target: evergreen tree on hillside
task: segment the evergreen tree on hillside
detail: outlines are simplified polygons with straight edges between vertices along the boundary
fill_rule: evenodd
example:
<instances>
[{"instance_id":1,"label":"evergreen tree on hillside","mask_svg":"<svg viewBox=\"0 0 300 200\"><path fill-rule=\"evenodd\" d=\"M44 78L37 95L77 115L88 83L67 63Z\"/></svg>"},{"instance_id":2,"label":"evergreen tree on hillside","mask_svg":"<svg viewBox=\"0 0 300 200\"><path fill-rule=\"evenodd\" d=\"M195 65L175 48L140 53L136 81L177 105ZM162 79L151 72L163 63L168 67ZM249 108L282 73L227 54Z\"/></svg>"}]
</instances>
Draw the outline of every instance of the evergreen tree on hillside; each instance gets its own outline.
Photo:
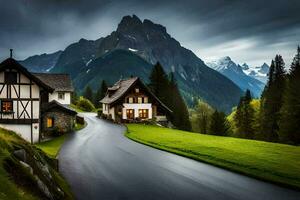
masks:
<instances>
[{"instance_id":1,"label":"evergreen tree on hillside","mask_svg":"<svg viewBox=\"0 0 300 200\"><path fill-rule=\"evenodd\" d=\"M175 126L179 129L186 130L190 130L191 128L190 122L189 119L189 115L187 107L180 93L178 88L173 74L171 74L170 79L163 69L159 62L153 68L149 78L150 80L149 87L152 92L169 108L173 111L171 115L167 117L170 119L174 126Z\"/></svg>"},{"instance_id":2,"label":"evergreen tree on hillside","mask_svg":"<svg viewBox=\"0 0 300 200\"><path fill-rule=\"evenodd\" d=\"M298 45L297 53L293 61L291 66L289 75L287 77L287 84L286 89L284 95L284 102L281 111L281 117L279 125L280 129L279 130L279 139L283 142L296 144L300 144L300 48Z\"/></svg>"},{"instance_id":3,"label":"evergreen tree on hillside","mask_svg":"<svg viewBox=\"0 0 300 200\"><path fill-rule=\"evenodd\" d=\"M190 131L191 129L191 125L190 123L188 109L184 100L181 95L179 90L173 73L171 73L170 78L169 89L166 94L167 106L173 111L172 116L172 121L173 123L178 129Z\"/></svg>"},{"instance_id":4,"label":"evergreen tree on hillside","mask_svg":"<svg viewBox=\"0 0 300 200\"><path fill-rule=\"evenodd\" d=\"M255 133L254 126L254 110L251 105L252 96L251 95L250 90L247 90L245 94L245 96L241 97L240 101L237 108L236 113L234 117L235 122L237 130L238 135L244 138L254 139L253 138Z\"/></svg>"},{"instance_id":5,"label":"evergreen tree on hillside","mask_svg":"<svg viewBox=\"0 0 300 200\"><path fill-rule=\"evenodd\" d=\"M85 89L83 95L83 97L89 100L89 101L93 102L93 92L90 86L88 85Z\"/></svg>"},{"instance_id":6,"label":"evergreen tree on hillside","mask_svg":"<svg viewBox=\"0 0 300 200\"><path fill-rule=\"evenodd\" d=\"M227 133L229 129L229 123L226 118L226 115L222 112L218 112L220 111L215 110L213 114L211 115L209 131L210 134L215 135L223 136L227 135Z\"/></svg>"},{"instance_id":7,"label":"evergreen tree on hillside","mask_svg":"<svg viewBox=\"0 0 300 200\"><path fill-rule=\"evenodd\" d=\"M95 95L94 102L95 107L98 108L101 106L100 100L104 98L106 93L107 89L108 88L106 83L105 80L103 80Z\"/></svg>"},{"instance_id":8,"label":"evergreen tree on hillside","mask_svg":"<svg viewBox=\"0 0 300 200\"><path fill-rule=\"evenodd\" d=\"M163 68L158 61L154 66L150 75L149 80L150 80L150 84L148 85L150 89L164 104L168 104L168 96L166 95L169 89L169 82L168 77Z\"/></svg>"},{"instance_id":9,"label":"evergreen tree on hillside","mask_svg":"<svg viewBox=\"0 0 300 200\"><path fill-rule=\"evenodd\" d=\"M272 63L270 67L269 78L268 83L265 88L261 98L261 115L260 113L261 119L261 134L263 134L263 139L269 141L278 141L278 134L279 126L280 112L283 102L283 94L285 87L285 78L284 61L280 55L276 55L275 59Z\"/></svg>"}]
</instances>

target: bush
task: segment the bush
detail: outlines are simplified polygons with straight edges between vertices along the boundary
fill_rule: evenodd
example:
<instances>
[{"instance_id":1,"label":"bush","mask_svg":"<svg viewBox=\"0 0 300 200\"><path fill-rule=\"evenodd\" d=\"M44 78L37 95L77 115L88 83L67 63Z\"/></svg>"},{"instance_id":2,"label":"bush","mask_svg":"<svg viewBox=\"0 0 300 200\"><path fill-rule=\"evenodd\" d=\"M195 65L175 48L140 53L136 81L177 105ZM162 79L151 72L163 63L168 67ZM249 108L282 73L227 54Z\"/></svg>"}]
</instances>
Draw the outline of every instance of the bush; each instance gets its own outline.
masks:
<instances>
[{"instance_id":1,"label":"bush","mask_svg":"<svg viewBox=\"0 0 300 200\"><path fill-rule=\"evenodd\" d=\"M87 99L86 99L82 97L80 97L79 101L77 103L77 107L82 110L88 112L94 111L95 109L94 105Z\"/></svg>"}]
</instances>

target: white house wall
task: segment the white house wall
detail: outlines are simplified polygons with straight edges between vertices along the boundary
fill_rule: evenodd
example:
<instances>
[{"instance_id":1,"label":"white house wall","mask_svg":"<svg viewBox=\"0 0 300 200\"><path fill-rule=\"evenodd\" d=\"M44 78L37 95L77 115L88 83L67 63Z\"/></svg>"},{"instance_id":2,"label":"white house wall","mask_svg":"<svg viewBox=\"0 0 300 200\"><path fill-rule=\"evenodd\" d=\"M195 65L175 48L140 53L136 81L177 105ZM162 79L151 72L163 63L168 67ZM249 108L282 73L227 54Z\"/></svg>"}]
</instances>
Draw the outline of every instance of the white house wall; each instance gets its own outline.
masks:
<instances>
[{"instance_id":1,"label":"white house wall","mask_svg":"<svg viewBox=\"0 0 300 200\"><path fill-rule=\"evenodd\" d=\"M15 132L24 139L29 142L31 142L31 126L30 124L26 125L18 124L0 124L0 127L10 130ZM39 123L31 125L33 126L33 142L35 143L39 141L39 135L38 131L39 127L38 128L39 124L37 124ZM37 126L37 129L34 128Z\"/></svg>"},{"instance_id":2,"label":"white house wall","mask_svg":"<svg viewBox=\"0 0 300 200\"><path fill-rule=\"evenodd\" d=\"M122 118L124 119L128 119L127 118L126 110L129 109L133 109L134 111L134 118L140 117L139 116L139 109L148 109L148 113L149 117L147 118L152 119L152 105L151 103L145 104L144 103L140 104L134 104L136 103L130 104L124 103L123 105L122 112L122 116L123 114Z\"/></svg>"},{"instance_id":3,"label":"white house wall","mask_svg":"<svg viewBox=\"0 0 300 200\"><path fill-rule=\"evenodd\" d=\"M58 92L54 92L51 94L49 94L49 102L52 102L50 101L55 100L62 104L67 105L71 104L71 93L69 92L64 92L64 97L65 95L64 99L58 99Z\"/></svg>"}]
</instances>

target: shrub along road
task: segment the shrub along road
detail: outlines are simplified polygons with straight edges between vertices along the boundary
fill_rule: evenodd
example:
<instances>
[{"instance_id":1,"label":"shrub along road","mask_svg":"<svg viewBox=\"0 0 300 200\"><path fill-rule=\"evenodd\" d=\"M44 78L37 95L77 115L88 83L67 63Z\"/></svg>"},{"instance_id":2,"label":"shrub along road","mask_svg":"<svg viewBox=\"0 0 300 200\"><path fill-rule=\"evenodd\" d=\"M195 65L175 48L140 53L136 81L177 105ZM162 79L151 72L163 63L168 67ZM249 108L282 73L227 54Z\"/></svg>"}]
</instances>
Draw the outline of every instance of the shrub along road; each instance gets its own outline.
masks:
<instances>
[{"instance_id":1,"label":"shrub along road","mask_svg":"<svg viewBox=\"0 0 300 200\"><path fill-rule=\"evenodd\" d=\"M86 128L71 136L63 145L59 155L60 165L60 171L68 181L77 199L187 199L277 199L300 199L300 193L295 191L264 182L193 160L146 146L130 140L124 136L125 127L107 122L96 118L94 114L84 114L88 124Z\"/></svg>"}]
</instances>

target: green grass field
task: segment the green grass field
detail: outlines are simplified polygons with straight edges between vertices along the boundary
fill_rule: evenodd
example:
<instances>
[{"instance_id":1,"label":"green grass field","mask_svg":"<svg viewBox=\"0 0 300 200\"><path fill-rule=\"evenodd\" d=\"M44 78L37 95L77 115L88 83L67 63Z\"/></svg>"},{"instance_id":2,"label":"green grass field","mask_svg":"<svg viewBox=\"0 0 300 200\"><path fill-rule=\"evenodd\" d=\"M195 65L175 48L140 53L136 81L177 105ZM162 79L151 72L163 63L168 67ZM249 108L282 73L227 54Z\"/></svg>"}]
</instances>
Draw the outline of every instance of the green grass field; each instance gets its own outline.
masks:
<instances>
[{"instance_id":1,"label":"green grass field","mask_svg":"<svg viewBox=\"0 0 300 200\"><path fill-rule=\"evenodd\" d=\"M136 124L127 124L128 132L126 136L131 139L148 145L153 147L171 152L197 160L202 161L231 170L264 180L300 189L300 147L288 145L236 138L207 135L159 127L155 126Z\"/></svg>"},{"instance_id":2,"label":"green grass field","mask_svg":"<svg viewBox=\"0 0 300 200\"><path fill-rule=\"evenodd\" d=\"M61 147L68 135L69 134L65 134L63 135L58 137L51 140L39 143L35 145L35 146L43 151L49 156L53 158L55 158L57 155Z\"/></svg>"}]
</instances>

